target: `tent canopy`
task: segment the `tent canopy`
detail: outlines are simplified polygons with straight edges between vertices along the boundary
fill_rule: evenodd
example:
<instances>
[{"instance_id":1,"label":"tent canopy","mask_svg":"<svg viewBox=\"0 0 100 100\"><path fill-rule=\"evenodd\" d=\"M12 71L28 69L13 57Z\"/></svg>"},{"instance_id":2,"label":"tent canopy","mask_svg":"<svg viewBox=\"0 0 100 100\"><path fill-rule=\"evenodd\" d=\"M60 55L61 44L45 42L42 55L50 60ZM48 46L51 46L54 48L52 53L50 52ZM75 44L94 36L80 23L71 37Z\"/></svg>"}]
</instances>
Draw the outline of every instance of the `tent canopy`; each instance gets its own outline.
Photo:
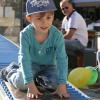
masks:
<instances>
[{"instance_id":1,"label":"tent canopy","mask_svg":"<svg viewBox=\"0 0 100 100\"><path fill-rule=\"evenodd\" d=\"M91 2L89 3L94 2L100 2L100 0L72 0L77 3L79 2L80 3L85 3L83 2L87 3L85 2Z\"/></svg>"},{"instance_id":2,"label":"tent canopy","mask_svg":"<svg viewBox=\"0 0 100 100\"><path fill-rule=\"evenodd\" d=\"M82 7L86 7L93 6L98 7L99 6L100 8L100 0L72 0L75 2L76 6Z\"/></svg>"}]
</instances>

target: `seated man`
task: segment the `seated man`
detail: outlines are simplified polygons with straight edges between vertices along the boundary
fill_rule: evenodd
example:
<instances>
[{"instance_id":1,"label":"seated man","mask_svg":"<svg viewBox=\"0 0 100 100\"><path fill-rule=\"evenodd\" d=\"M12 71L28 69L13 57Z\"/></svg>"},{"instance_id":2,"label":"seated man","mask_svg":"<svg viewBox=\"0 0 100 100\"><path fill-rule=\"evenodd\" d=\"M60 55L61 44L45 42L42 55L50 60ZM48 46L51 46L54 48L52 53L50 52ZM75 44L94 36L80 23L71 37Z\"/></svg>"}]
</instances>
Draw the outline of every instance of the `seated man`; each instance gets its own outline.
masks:
<instances>
[{"instance_id":1,"label":"seated man","mask_svg":"<svg viewBox=\"0 0 100 100\"><path fill-rule=\"evenodd\" d=\"M61 31L63 32L65 40L65 45L67 54L72 55L74 53L76 52L74 51L78 51L85 50L83 49L87 46L88 40L88 34L86 25L85 21L81 15L75 10L74 5L72 1L73 0L62 0L60 3L60 7L62 11L62 12L65 16L62 22Z\"/></svg>"},{"instance_id":2,"label":"seated man","mask_svg":"<svg viewBox=\"0 0 100 100\"><path fill-rule=\"evenodd\" d=\"M82 49L87 46L88 40L88 36L87 27L84 19L83 18L74 8L73 2L70 0L62 0L60 3L60 7L62 11L62 12L65 16L62 22L62 25L61 29L64 34L66 48L68 53L69 50L70 51L78 50Z\"/></svg>"}]
</instances>

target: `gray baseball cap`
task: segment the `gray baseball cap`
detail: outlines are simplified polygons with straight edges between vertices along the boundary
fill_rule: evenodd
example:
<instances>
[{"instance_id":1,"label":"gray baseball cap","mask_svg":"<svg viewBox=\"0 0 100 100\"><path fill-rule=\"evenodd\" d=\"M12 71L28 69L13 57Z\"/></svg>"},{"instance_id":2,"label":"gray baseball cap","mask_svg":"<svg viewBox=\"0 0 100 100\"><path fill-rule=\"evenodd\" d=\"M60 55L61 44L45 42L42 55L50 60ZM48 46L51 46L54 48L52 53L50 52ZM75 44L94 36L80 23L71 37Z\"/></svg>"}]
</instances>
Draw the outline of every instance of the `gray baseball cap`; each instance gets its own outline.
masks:
<instances>
[{"instance_id":1,"label":"gray baseball cap","mask_svg":"<svg viewBox=\"0 0 100 100\"><path fill-rule=\"evenodd\" d=\"M26 5L26 14L27 16L35 13L44 12L53 11L57 10L53 0L27 0Z\"/></svg>"}]
</instances>

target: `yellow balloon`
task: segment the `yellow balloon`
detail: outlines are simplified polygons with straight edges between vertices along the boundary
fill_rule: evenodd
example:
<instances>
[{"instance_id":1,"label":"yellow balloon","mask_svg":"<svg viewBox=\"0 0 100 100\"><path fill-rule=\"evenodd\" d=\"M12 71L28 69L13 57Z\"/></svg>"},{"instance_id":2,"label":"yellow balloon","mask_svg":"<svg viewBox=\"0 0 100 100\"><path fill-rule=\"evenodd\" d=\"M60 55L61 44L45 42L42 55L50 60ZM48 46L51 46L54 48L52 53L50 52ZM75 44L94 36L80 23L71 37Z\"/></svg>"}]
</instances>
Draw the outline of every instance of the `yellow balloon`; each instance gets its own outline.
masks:
<instances>
[{"instance_id":1,"label":"yellow balloon","mask_svg":"<svg viewBox=\"0 0 100 100\"><path fill-rule=\"evenodd\" d=\"M82 67L79 67L74 69L69 73L68 77L68 81L72 83L72 84L78 88L82 88L86 86L88 82L88 81L91 77L91 71L87 69Z\"/></svg>"}]
</instances>

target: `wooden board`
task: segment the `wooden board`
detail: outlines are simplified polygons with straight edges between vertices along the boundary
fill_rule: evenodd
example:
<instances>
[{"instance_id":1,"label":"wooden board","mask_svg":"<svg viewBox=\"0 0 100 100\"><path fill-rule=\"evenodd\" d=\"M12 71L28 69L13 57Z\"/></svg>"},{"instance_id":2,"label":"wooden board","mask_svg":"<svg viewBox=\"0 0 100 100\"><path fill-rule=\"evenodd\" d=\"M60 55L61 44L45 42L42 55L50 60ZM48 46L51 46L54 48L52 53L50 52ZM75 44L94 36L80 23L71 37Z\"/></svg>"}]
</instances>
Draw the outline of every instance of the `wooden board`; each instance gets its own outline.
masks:
<instances>
[{"instance_id":1,"label":"wooden board","mask_svg":"<svg viewBox=\"0 0 100 100\"><path fill-rule=\"evenodd\" d=\"M79 90L73 86L69 83L67 84L68 88L67 86L68 90L68 91L70 94L71 95L70 98L65 98L61 99L57 96L48 94L49 93L46 93L42 96L38 98L40 99L35 99L36 100L67 100L65 99L70 100L91 100L90 97L89 97ZM14 88L14 87L10 85L7 83L6 84L7 86L10 91L11 95L12 94L14 98L14 100L27 100L26 95L26 93ZM31 100L35 100L33 99L31 99ZM5 100L7 100L6 98Z\"/></svg>"},{"instance_id":2,"label":"wooden board","mask_svg":"<svg viewBox=\"0 0 100 100\"><path fill-rule=\"evenodd\" d=\"M7 96L1 86L0 87L0 100L9 100Z\"/></svg>"},{"instance_id":3,"label":"wooden board","mask_svg":"<svg viewBox=\"0 0 100 100\"><path fill-rule=\"evenodd\" d=\"M6 84L8 88L12 94L14 98L14 100L26 100L26 93L19 91L21 90L15 89L13 86L9 85L6 81Z\"/></svg>"},{"instance_id":4,"label":"wooden board","mask_svg":"<svg viewBox=\"0 0 100 100\"><path fill-rule=\"evenodd\" d=\"M10 85L6 82L6 84L8 88L12 94L14 98L14 100L27 100L26 95L26 93L14 88L14 87ZM51 100L61 100L60 98L58 96L54 95L56 96L46 93L42 96L38 98L40 99L35 99L38 100L48 100L46 99ZM63 100L67 100L65 99L66 98L62 99ZM33 100L33 99L32 98L32 100Z\"/></svg>"}]
</instances>

